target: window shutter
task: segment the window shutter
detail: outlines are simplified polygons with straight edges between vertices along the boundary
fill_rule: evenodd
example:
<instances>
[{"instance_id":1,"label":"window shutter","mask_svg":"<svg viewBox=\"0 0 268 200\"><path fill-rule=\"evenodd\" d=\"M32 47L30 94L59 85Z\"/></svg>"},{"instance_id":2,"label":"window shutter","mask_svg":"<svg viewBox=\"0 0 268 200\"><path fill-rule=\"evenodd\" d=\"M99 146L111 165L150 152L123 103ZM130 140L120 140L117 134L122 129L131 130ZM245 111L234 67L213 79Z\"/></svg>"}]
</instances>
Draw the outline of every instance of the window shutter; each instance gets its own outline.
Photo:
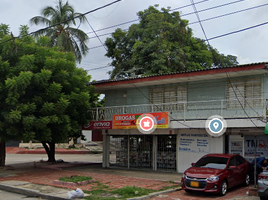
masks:
<instances>
[{"instance_id":1,"label":"window shutter","mask_svg":"<svg viewBox=\"0 0 268 200\"><path fill-rule=\"evenodd\" d=\"M262 88L262 79L260 78L256 79L246 80L245 83L245 99L246 97L245 107L257 107L261 106Z\"/></svg>"},{"instance_id":2,"label":"window shutter","mask_svg":"<svg viewBox=\"0 0 268 200\"><path fill-rule=\"evenodd\" d=\"M228 107L231 108L240 108L242 103L243 108L244 107L260 107L261 105L262 91L262 78L254 78L256 79L252 79L238 80L232 81L227 84L227 93Z\"/></svg>"},{"instance_id":3,"label":"window shutter","mask_svg":"<svg viewBox=\"0 0 268 200\"><path fill-rule=\"evenodd\" d=\"M229 108L237 108L241 107L241 102L243 105L244 93L244 81L242 80L235 80L237 81L232 81L228 83L228 89L227 93L228 105Z\"/></svg>"}]
</instances>

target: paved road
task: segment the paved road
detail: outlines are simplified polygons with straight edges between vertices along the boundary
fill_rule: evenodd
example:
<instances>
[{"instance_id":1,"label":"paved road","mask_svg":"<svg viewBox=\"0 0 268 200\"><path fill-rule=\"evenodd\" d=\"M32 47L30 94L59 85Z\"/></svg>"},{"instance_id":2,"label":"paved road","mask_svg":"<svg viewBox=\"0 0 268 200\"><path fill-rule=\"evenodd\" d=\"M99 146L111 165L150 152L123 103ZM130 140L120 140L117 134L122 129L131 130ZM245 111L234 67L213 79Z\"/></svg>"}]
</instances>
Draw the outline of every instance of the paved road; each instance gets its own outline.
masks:
<instances>
[{"instance_id":1,"label":"paved road","mask_svg":"<svg viewBox=\"0 0 268 200\"><path fill-rule=\"evenodd\" d=\"M1 199L10 200L42 200L39 198L32 197L28 197L25 195L18 194L16 193L12 193L0 190L0 193ZM44 198L43 200L45 200Z\"/></svg>"}]
</instances>

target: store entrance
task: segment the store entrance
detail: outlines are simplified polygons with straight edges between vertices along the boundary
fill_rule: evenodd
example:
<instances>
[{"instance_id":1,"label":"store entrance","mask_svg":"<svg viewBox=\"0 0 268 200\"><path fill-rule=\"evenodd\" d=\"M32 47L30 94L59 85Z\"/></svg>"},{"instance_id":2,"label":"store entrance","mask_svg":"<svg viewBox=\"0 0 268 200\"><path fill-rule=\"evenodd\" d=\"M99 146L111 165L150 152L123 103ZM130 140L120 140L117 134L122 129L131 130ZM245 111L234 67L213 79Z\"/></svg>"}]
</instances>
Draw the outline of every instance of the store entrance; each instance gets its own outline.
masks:
<instances>
[{"instance_id":1,"label":"store entrance","mask_svg":"<svg viewBox=\"0 0 268 200\"><path fill-rule=\"evenodd\" d=\"M157 170L166 170L171 171L176 170L176 135L161 135L163 136L158 136L157 141L158 139L157 146Z\"/></svg>"}]
</instances>

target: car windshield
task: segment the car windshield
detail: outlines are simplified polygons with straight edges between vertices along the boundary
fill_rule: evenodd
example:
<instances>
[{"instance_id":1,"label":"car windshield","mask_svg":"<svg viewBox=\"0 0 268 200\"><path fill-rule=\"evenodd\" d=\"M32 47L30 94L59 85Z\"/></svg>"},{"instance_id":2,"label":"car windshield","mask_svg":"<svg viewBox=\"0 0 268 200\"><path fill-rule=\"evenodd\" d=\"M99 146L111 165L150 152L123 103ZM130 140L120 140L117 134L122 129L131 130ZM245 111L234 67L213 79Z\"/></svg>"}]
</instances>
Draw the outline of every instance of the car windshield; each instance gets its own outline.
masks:
<instances>
[{"instance_id":1,"label":"car windshield","mask_svg":"<svg viewBox=\"0 0 268 200\"><path fill-rule=\"evenodd\" d=\"M222 157L217 157L207 156L202 158L193 166L196 167L209 168L220 169L224 169L226 167L228 160L228 158Z\"/></svg>"}]
</instances>

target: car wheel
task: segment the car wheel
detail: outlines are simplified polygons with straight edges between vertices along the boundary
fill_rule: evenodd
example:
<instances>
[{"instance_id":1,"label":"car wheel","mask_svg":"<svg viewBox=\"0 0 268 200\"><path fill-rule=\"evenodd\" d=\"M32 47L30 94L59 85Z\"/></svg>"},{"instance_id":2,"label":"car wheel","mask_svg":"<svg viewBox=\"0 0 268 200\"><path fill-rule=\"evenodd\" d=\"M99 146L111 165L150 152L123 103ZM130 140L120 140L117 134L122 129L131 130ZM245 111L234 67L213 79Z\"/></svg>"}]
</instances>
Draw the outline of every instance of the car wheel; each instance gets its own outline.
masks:
<instances>
[{"instance_id":1,"label":"car wheel","mask_svg":"<svg viewBox=\"0 0 268 200\"><path fill-rule=\"evenodd\" d=\"M219 192L221 196L224 196L227 192L228 185L226 180L223 180L221 184L220 191Z\"/></svg>"},{"instance_id":2,"label":"car wheel","mask_svg":"<svg viewBox=\"0 0 268 200\"><path fill-rule=\"evenodd\" d=\"M263 196L262 197L261 195L260 200L267 200L267 198Z\"/></svg>"},{"instance_id":3,"label":"car wheel","mask_svg":"<svg viewBox=\"0 0 268 200\"><path fill-rule=\"evenodd\" d=\"M249 186L250 182L250 175L248 174L247 173L244 183L245 186Z\"/></svg>"}]
</instances>

